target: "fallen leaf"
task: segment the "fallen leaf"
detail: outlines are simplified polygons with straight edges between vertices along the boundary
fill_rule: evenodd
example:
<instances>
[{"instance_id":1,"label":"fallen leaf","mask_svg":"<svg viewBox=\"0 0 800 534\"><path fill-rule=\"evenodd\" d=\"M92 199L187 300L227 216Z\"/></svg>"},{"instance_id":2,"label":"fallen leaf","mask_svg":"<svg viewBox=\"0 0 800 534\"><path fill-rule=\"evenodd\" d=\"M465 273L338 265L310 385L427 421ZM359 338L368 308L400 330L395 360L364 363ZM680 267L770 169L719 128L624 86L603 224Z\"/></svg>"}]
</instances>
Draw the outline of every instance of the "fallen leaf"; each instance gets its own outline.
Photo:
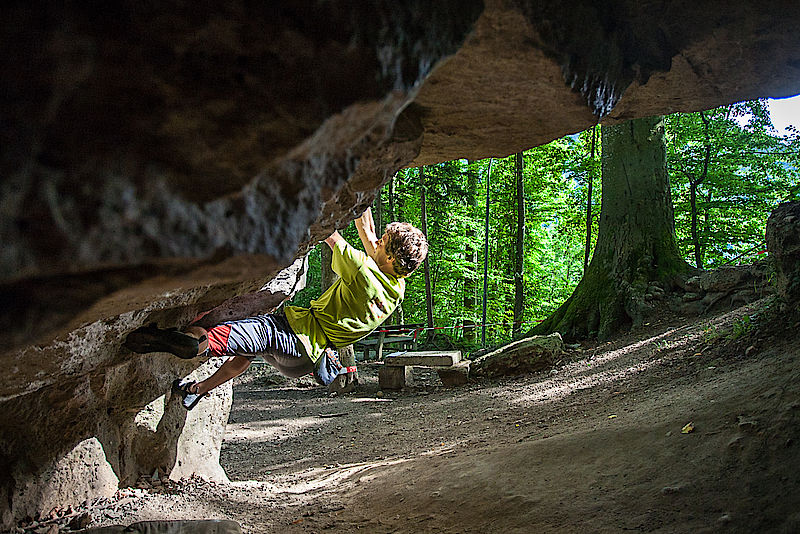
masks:
<instances>
[{"instance_id":1,"label":"fallen leaf","mask_svg":"<svg viewBox=\"0 0 800 534\"><path fill-rule=\"evenodd\" d=\"M616 414L612 414L608 416L608 420L609 419L617 418L617 415Z\"/></svg>"},{"instance_id":2,"label":"fallen leaf","mask_svg":"<svg viewBox=\"0 0 800 534\"><path fill-rule=\"evenodd\" d=\"M681 431L683 434L687 434L693 432L695 428L693 424L693 422L689 422L683 427Z\"/></svg>"}]
</instances>

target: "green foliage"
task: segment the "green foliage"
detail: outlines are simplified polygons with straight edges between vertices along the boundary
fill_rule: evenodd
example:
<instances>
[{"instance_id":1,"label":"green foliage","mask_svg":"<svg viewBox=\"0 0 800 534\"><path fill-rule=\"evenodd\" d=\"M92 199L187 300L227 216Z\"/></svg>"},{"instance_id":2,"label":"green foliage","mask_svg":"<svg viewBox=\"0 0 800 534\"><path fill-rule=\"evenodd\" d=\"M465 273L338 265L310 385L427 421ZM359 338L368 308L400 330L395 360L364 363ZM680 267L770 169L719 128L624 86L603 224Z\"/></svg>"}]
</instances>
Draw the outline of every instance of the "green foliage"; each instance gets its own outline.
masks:
<instances>
[{"instance_id":1,"label":"green foliage","mask_svg":"<svg viewBox=\"0 0 800 534\"><path fill-rule=\"evenodd\" d=\"M778 136L770 121L768 110L764 101L752 101L701 112L672 115L666 118L668 165L672 183L677 235L679 246L687 259L694 264L697 248L702 267L710 268L735 261L746 262L753 261L759 252L763 251L764 230L767 216L779 202L798 197L798 138ZM693 240L691 231L692 209L689 192L693 183L696 187L697 244Z\"/></svg>"},{"instance_id":2,"label":"green foliage","mask_svg":"<svg viewBox=\"0 0 800 534\"><path fill-rule=\"evenodd\" d=\"M668 158L678 242L684 256L693 263L695 246L691 230L692 209L688 197L693 182L698 196L695 203L699 252L706 268L735 260L750 261L762 248L766 217L778 202L800 197L800 132L793 128L787 136L779 137L772 127L763 101L732 105L699 113L677 114L665 118ZM586 210L589 180L593 181L591 233L593 247L599 219L601 191L599 126L592 158L592 129L524 152L525 232L523 332L555 311L572 293L583 273L586 233ZM490 165L489 159L477 161L457 160L425 167L428 235L434 323L447 338L436 341L471 350L480 342L480 327L471 343L463 337L464 322L482 323L482 313L487 177ZM492 160L489 193L487 345L491 346L511 340L514 297L513 277L516 243L515 161L513 155ZM384 188L381 196L384 225L397 219L421 226L421 189L419 168L399 170L393 181L394 214L389 212L389 187ZM403 310L405 323L426 323L426 304L423 268L408 278ZM320 254L311 252L307 289L298 294L292 303L305 306L319 294ZM342 232L351 244L361 246L353 224ZM705 336L710 343L721 337L719 332L709 330ZM734 326L734 331L746 332L747 325Z\"/></svg>"}]
</instances>

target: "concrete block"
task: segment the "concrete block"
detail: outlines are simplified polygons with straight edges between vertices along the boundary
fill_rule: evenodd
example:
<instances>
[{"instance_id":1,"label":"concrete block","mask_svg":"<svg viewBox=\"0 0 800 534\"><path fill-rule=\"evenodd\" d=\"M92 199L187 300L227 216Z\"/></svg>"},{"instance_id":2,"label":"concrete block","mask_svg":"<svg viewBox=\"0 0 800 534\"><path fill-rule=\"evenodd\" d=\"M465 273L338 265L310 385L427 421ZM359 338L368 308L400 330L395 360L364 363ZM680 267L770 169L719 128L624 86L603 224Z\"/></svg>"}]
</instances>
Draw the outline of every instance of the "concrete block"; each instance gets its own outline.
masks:
<instances>
[{"instance_id":1,"label":"concrete block","mask_svg":"<svg viewBox=\"0 0 800 534\"><path fill-rule=\"evenodd\" d=\"M388 366L385 365L379 368L379 385L381 389L392 390L400 390L407 386L413 385L412 368L408 367Z\"/></svg>"},{"instance_id":2,"label":"concrete block","mask_svg":"<svg viewBox=\"0 0 800 534\"><path fill-rule=\"evenodd\" d=\"M415 366L438 367L450 367L461 361L461 351L406 351L388 354L385 359L385 364L389 366Z\"/></svg>"},{"instance_id":3,"label":"concrete block","mask_svg":"<svg viewBox=\"0 0 800 534\"><path fill-rule=\"evenodd\" d=\"M464 385L468 382L470 362L465 360L458 363L448 368L438 368L437 373L444 386L451 387Z\"/></svg>"}]
</instances>

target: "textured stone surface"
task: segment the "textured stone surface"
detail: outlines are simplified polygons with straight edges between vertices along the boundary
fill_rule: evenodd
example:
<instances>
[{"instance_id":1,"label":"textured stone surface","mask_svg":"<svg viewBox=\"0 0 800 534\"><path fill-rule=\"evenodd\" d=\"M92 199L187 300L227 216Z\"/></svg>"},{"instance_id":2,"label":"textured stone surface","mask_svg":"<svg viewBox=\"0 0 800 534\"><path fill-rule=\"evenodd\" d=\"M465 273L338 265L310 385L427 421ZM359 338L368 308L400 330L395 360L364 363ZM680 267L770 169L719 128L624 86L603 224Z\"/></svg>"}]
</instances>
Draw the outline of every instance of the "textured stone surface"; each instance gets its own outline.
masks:
<instances>
[{"instance_id":1,"label":"textured stone surface","mask_svg":"<svg viewBox=\"0 0 800 534\"><path fill-rule=\"evenodd\" d=\"M228 382L210 392L208 396L202 399L194 409L186 413L182 432L173 434L177 437L176 457L168 476L172 479L177 480L195 475L205 479L220 482L228 482L228 478L219 463L220 452L230 409L233 401L232 384ZM205 379L217 369L226 358L213 358L192 373L189 378L196 381ZM184 410L180 403L180 397L173 395L171 403L179 409Z\"/></svg>"},{"instance_id":2,"label":"textured stone surface","mask_svg":"<svg viewBox=\"0 0 800 534\"><path fill-rule=\"evenodd\" d=\"M388 366L384 365L379 368L378 379L379 377L379 385L382 389L393 390L400 390L408 386L413 385L413 372L411 367L399 366Z\"/></svg>"},{"instance_id":3,"label":"textured stone surface","mask_svg":"<svg viewBox=\"0 0 800 534\"><path fill-rule=\"evenodd\" d=\"M387 355L384 361L385 365L392 366L451 366L461 361L461 351L404 351L392 353Z\"/></svg>"},{"instance_id":4,"label":"textured stone surface","mask_svg":"<svg viewBox=\"0 0 800 534\"><path fill-rule=\"evenodd\" d=\"M469 361L462 361L448 368L438 368L437 373L442 383L446 387L454 387L464 385L468 382L469 376L469 371L471 365Z\"/></svg>"},{"instance_id":5,"label":"textured stone surface","mask_svg":"<svg viewBox=\"0 0 800 534\"><path fill-rule=\"evenodd\" d=\"M796 313L800 305L800 202L788 202L780 205L772 212L767 222L766 237L767 246L775 266L777 288L788 309Z\"/></svg>"},{"instance_id":6,"label":"textured stone surface","mask_svg":"<svg viewBox=\"0 0 800 534\"><path fill-rule=\"evenodd\" d=\"M241 534L241 528L239 524L230 520L183 520L179 521L144 521L125 526L124 525L93 528L83 531L89 534L179 534L190 532L197 534Z\"/></svg>"},{"instance_id":7,"label":"textured stone surface","mask_svg":"<svg viewBox=\"0 0 800 534\"><path fill-rule=\"evenodd\" d=\"M513 342L498 349L479 357L471 362L471 372L473 376L479 376L491 378L534 372L550 368L555 363L557 356L563 352L563 342L560 334L557 332L547 336L534 336Z\"/></svg>"},{"instance_id":8,"label":"textured stone surface","mask_svg":"<svg viewBox=\"0 0 800 534\"><path fill-rule=\"evenodd\" d=\"M332 230L346 225L372 202L376 189L400 167L464 157L503 156L591 126L600 118L609 123L663 112L697 110L752 97L786 96L800 92L800 11L792 0L767 3L595 1L539 2L515 0L321 2L192 4L169 1L150 6L128 0L98 5L10 0L0 18L0 236L0 324L5 336L0 361L0 510L4 526L13 520L14 488L24 486L83 441L96 437L121 484L143 466L130 440L137 431L136 414L166 392L173 377L190 373L199 364L158 355L135 359L119 347L126 333L142 324L183 325L209 309L207 320L270 309L281 297L257 291Z\"/></svg>"},{"instance_id":9,"label":"textured stone surface","mask_svg":"<svg viewBox=\"0 0 800 534\"><path fill-rule=\"evenodd\" d=\"M13 501L16 515L35 517L37 512L63 507L65 503L81 503L85 500L101 496L110 498L118 489L118 480L110 465L106 460L102 446L96 438L90 438L81 442L71 451L52 466L48 466L38 476L27 479L24 483L14 489Z\"/></svg>"}]
</instances>

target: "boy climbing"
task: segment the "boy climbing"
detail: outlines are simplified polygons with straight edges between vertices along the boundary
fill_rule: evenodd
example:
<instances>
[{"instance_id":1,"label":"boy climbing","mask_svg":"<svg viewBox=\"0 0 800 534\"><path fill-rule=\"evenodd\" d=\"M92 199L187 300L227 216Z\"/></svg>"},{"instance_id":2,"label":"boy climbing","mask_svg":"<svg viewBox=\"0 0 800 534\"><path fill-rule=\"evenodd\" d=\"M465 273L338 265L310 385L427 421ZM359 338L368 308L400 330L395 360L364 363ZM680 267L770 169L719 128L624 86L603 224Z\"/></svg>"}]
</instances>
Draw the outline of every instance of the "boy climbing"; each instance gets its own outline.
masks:
<instances>
[{"instance_id":1,"label":"boy climbing","mask_svg":"<svg viewBox=\"0 0 800 534\"><path fill-rule=\"evenodd\" d=\"M355 379L355 366L342 366L336 349L354 343L366 336L389 317L402 300L405 292L405 280L422 262L427 254L428 244L423 232L407 223L390 223L381 239L377 237L372 213L369 208L354 222L366 253L353 249L337 231L325 240L332 250L332 269L341 277L318 299L311 302L310 308L287 306L282 313L260 315L240 320L226 322L206 329L192 324L183 330L158 328L154 325L139 328L127 336L124 346L137 353L168 352L186 360L202 355L231 356L213 375L200 382L177 380L173 383L173 390L182 397L184 407L189 411L212 389L243 373L255 357L260 356L287 377L297 377L312 373L323 384L330 385L341 375L350 380Z\"/></svg>"}]
</instances>

